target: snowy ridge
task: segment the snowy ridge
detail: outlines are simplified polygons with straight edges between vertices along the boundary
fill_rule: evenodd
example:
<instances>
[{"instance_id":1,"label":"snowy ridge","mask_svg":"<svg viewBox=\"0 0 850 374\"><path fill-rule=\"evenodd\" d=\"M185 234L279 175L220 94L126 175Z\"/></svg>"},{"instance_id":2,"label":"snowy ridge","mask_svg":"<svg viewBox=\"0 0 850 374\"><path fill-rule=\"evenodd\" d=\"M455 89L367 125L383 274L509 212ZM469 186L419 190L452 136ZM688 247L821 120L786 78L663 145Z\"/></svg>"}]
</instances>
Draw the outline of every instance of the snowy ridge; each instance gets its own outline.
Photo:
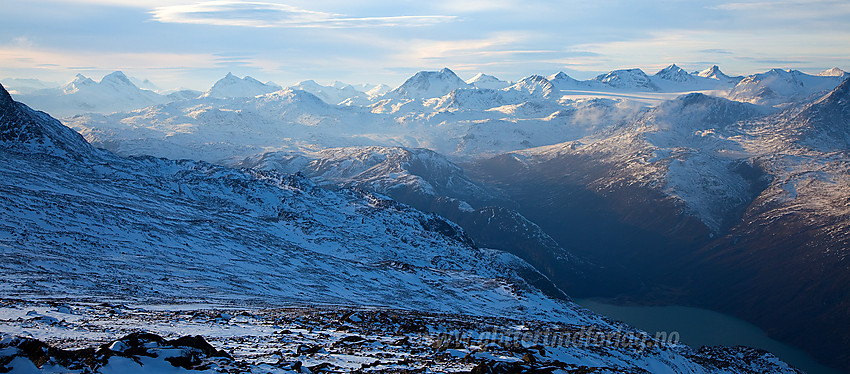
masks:
<instances>
[{"instance_id":1,"label":"snowy ridge","mask_svg":"<svg viewBox=\"0 0 850 374\"><path fill-rule=\"evenodd\" d=\"M435 152L425 149L388 148L384 147L351 147L349 148L330 148L306 157L302 156L266 154L246 160L239 165L244 166L288 172L300 172L322 183L343 186L349 185L356 180L356 187L367 189L385 194L402 187L433 196L443 195L475 197L484 201L488 192L465 176L462 169Z\"/></svg>"}]
</instances>

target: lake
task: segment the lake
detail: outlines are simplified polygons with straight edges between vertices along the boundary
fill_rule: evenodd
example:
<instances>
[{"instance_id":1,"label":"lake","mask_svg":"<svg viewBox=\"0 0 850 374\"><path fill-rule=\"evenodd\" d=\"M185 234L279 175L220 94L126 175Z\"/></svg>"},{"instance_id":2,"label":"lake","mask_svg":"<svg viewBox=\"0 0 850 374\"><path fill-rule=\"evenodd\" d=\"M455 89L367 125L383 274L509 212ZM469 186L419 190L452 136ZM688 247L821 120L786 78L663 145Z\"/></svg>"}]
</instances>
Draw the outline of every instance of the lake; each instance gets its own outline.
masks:
<instances>
[{"instance_id":1,"label":"lake","mask_svg":"<svg viewBox=\"0 0 850 374\"><path fill-rule=\"evenodd\" d=\"M586 308L615 320L621 321L648 332L653 335L657 332L678 332L682 343L693 347L722 345L727 346L740 345L763 349L772 352L783 360L810 374L841 374L840 372L822 365L804 351L784 343L769 338L763 330L743 320L724 314L701 308L678 306L626 306L614 305L588 299L579 299L574 301Z\"/></svg>"}]
</instances>

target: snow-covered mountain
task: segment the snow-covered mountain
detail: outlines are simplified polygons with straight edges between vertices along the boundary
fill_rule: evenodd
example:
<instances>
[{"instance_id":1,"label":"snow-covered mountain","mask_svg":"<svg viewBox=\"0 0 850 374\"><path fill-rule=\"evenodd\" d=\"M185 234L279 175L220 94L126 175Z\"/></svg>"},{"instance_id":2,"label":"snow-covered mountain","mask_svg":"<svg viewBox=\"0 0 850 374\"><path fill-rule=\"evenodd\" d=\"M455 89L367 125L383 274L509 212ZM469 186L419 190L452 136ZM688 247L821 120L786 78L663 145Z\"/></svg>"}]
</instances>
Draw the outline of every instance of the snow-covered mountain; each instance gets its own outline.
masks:
<instances>
[{"instance_id":1,"label":"snow-covered mountain","mask_svg":"<svg viewBox=\"0 0 850 374\"><path fill-rule=\"evenodd\" d=\"M548 80L552 83L554 87L560 90L582 89L586 89L592 86L589 81L581 82L571 77L565 73L560 72L547 77Z\"/></svg>"},{"instance_id":2,"label":"snow-covered mountain","mask_svg":"<svg viewBox=\"0 0 850 374\"><path fill-rule=\"evenodd\" d=\"M527 95L531 98L547 100L550 99L560 99L557 95L558 90L547 78L537 75L532 75L521 80L507 88L506 91L517 91Z\"/></svg>"},{"instance_id":3,"label":"snow-covered mountain","mask_svg":"<svg viewBox=\"0 0 850 374\"><path fill-rule=\"evenodd\" d=\"M334 105L344 103L351 105L364 106L370 103L369 95L356 89L352 86L343 84L340 82L335 82L335 84L330 86L324 86L319 84L312 80L303 81L296 85L289 87L294 90L302 90L310 93L318 97L327 103Z\"/></svg>"},{"instance_id":4,"label":"snow-covered mountain","mask_svg":"<svg viewBox=\"0 0 850 374\"><path fill-rule=\"evenodd\" d=\"M173 91L168 91L163 93L171 101L175 101L188 100L197 98L205 92L189 89L180 89Z\"/></svg>"},{"instance_id":5,"label":"snow-covered mountain","mask_svg":"<svg viewBox=\"0 0 850 374\"><path fill-rule=\"evenodd\" d=\"M393 88L385 84L379 84L375 85L362 85L359 90L365 92L369 97L373 99L382 95L392 90ZM357 88L359 87L354 87Z\"/></svg>"},{"instance_id":6,"label":"snow-covered mountain","mask_svg":"<svg viewBox=\"0 0 850 374\"><path fill-rule=\"evenodd\" d=\"M490 89L497 90L505 88L511 85L511 83L507 81L504 81L494 76L481 73L479 73L472 78L466 81L466 83L480 89Z\"/></svg>"},{"instance_id":7,"label":"snow-covered mountain","mask_svg":"<svg viewBox=\"0 0 850 374\"><path fill-rule=\"evenodd\" d=\"M619 89L630 91L660 91L660 88L654 84L650 78L640 69L635 68L633 69L622 69L612 71L606 74L602 74L594 78L593 81L610 88Z\"/></svg>"},{"instance_id":8,"label":"snow-covered mountain","mask_svg":"<svg viewBox=\"0 0 850 374\"><path fill-rule=\"evenodd\" d=\"M832 68L824 71L817 74L817 76L839 77L846 79L846 78L850 77L850 74L836 67Z\"/></svg>"},{"instance_id":9,"label":"snow-covered mountain","mask_svg":"<svg viewBox=\"0 0 850 374\"><path fill-rule=\"evenodd\" d=\"M737 84L744 77L732 77L725 74L720 69L717 65L713 65L713 66L707 69L701 71L697 73L697 76L705 78L715 79L719 81L728 83L733 84Z\"/></svg>"},{"instance_id":10,"label":"snow-covered mountain","mask_svg":"<svg viewBox=\"0 0 850 374\"><path fill-rule=\"evenodd\" d=\"M220 98L231 98L252 97L276 91L281 89L281 87L271 82L263 83L249 76L242 78L238 77L229 72L225 77L219 80L208 90L201 97Z\"/></svg>"},{"instance_id":11,"label":"snow-covered mountain","mask_svg":"<svg viewBox=\"0 0 850 374\"><path fill-rule=\"evenodd\" d=\"M791 103L805 99L817 94L822 94L834 88L844 80L843 76L835 76L831 75L817 76L806 74L796 70L789 70L773 69L767 72L749 76L740 81L727 95L730 99L764 105L774 106Z\"/></svg>"},{"instance_id":12,"label":"snow-covered mountain","mask_svg":"<svg viewBox=\"0 0 850 374\"><path fill-rule=\"evenodd\" d=\"M59 89L49 89L36 91L26 95L17 95L22 102L41 108L57 116L68 116L86 112L107 113L137 109L167 102L167 98L149 90L141 89L131 82L129 78L120 71L116 71L105 76L98 82L79 74L70 82Z\"/></svg>"},{"instance_id":13,"label":"snow-covered mountain","mask_svg":"<svg viewBox=\"0 0 850 374\"><path fill-rule=\"evenodd\" d=\"M695 77L688 73L686 71L674 64L672 64L657 72L654 76L655 78L678 83L691 83L696 81Z\"/></svg>"},{"instance_id":14,"label":"snow-covered mountain","mask_svg":"<svg viewBox=\"0 0 850 374\"><path fill-rule=\"evenodd\" d=\"M433 98L443 96L456 89L461 88L471 88L472 86L461 79L451 70L444 68L439 71L421 71L405 81L402 85L383 95L382 98L397 99L395 100Z\"/></svg>"}]
</instances>

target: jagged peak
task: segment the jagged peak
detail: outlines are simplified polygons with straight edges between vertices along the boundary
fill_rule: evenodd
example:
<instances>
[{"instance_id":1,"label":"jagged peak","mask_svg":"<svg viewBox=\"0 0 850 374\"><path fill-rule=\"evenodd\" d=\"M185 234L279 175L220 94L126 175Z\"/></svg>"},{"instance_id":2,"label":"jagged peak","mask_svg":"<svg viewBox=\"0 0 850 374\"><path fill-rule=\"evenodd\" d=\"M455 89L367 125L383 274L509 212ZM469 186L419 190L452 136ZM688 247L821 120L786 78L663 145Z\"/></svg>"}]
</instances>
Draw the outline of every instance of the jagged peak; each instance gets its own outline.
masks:
<instances>
[{"instance_id":1,"label":"jagged peak","mask_svg":"<svg viewBox=\"0 0 850 374\"><path fill-rule=\"evenodd\" d=\"M94 149L80 134L62 124L57 120L42 112L35 111L23 104L14 101L6 89L0 84L0 143L3 149L15 152L48 154L53 156L77 158L94 153Z\"/></svg>"},{"instance_id":2,"label":"jagged peak","mask_svg":"<svg viewBox=\"0 0 850 374\"><path fill-rule=\"evenodd\" d=\"M9 93L0 82L0 108L3 108L7 106L11 105L15 102L14 101Z\"/></svg>"}]
</instances>

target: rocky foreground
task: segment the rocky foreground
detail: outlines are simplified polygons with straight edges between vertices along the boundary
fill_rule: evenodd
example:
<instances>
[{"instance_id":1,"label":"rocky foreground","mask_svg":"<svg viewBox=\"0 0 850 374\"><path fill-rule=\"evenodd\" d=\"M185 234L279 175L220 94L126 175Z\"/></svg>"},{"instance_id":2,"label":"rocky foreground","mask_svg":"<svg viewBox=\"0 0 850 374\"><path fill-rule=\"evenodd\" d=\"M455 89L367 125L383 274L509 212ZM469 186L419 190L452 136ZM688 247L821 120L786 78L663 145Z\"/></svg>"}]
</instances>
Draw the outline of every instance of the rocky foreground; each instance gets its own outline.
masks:
<instances>
[{"instance_id":1,"label":"rocky foreground","mask_svg":"<svg viewBox=\"0 0 850 374\"><path fill-rule=\"evenodd\" d=\"M128 306L106 303L70 303L59 301L32 302L16 300L0 300L0 372L22 373L37 372L86 373L139 372L276 373L364 372L381 373L443 372L502 373L656 373L698 368L698 372L727 373L799 373L769 353L744 347L693 349L676 344L677 335L651 336L623 325L616 330L588 326L442 314L430 314L396 310L335 307L256 309L243 309L208 305Z\"/></svg>"}]
</instances>

